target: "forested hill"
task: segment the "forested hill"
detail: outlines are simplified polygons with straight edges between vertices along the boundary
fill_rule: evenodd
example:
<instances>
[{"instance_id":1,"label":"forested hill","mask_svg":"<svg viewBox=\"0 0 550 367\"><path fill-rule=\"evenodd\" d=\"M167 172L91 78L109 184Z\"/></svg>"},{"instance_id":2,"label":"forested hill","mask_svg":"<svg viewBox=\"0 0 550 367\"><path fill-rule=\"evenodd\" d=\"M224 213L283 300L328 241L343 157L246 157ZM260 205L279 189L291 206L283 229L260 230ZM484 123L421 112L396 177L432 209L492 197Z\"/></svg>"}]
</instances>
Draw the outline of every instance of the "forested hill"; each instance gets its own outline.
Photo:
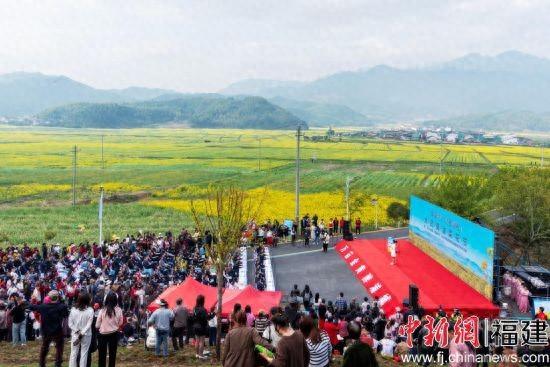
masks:
<instances>
[{"instance_id":1,"label":"forested hill","mask_svg":"<svg viewBox=\"0 0 550 367\"><path fill-rule=\"evenodd\" d=\"M271 103L262 97L225 97L217 95L194 95L190 96L161 96L153 100L131 103L83 103L71 104L47 110L38 115L40 125L81 128L127 128L157 126L168 123L187 123L190 127L205 128L278 129L293 129L300 125L307 129L306 123L284 109Z\"/></svg>"}]
</instances>

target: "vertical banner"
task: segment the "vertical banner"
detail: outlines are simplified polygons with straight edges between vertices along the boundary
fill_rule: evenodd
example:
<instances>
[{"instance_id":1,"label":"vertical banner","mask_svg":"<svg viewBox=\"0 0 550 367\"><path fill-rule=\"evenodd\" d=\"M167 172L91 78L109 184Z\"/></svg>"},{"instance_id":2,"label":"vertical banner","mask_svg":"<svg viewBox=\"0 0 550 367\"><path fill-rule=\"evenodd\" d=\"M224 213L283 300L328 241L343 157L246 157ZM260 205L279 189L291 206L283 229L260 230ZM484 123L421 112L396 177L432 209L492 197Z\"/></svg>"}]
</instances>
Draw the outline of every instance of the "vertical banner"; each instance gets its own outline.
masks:
<instances>
[{"instance_id":1,"label":"vertical banner","mask_svg":"<svg viewBox=\"0 0 550 367\"><path fill-rule=\"evenodd\" d=\"M410 237L414 244L487 298L492 300L494 241L494 232L429 202L412 195L410 201L410 221L409 225Z\"/></svg>"}]
</instances>

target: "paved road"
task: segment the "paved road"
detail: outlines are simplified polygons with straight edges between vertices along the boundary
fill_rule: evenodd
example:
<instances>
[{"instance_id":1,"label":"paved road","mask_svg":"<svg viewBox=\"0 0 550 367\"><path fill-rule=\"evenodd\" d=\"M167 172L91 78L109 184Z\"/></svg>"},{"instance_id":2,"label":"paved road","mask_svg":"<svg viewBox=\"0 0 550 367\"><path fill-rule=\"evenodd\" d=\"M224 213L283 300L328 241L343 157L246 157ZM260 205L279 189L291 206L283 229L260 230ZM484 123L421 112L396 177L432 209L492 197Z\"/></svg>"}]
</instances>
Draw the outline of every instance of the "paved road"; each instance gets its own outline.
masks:
<instances>
[{"instance_id":1,"label":"paved road","mask_svg":"<svg viewBox=\"0 0 550 367\"><path fill-rule=\"evenodd\" d=\"M333 247L340 239L334 238L327 254L323 253L319 247L305 248L301 243L295 246L289 245L283 245L271 249L272 261L275 279L276 288L284 292L285 297L296 283L302 290L305 284L310 285L313 293L319 292L322 297L334 300L340 291L344 292L346 299L354 298L361 299L367 295L364 288L335 251ZM385 238L389 236L396 237L406 237L408 233L407 228L393 230L370 232L359 235L360 238ZM249 263L249 284L253 283L253 263Z\"/></svg>"}]
</instances>

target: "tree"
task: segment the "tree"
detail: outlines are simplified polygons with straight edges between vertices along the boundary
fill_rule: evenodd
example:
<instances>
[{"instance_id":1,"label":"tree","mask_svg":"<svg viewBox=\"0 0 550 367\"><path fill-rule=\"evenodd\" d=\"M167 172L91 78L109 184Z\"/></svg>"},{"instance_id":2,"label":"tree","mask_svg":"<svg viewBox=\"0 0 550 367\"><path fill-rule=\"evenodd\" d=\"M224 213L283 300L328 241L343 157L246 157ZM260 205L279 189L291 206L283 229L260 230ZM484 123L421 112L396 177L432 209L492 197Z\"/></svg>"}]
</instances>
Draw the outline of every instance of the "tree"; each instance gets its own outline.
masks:
<instances>
[{"instance_id":1,"label":"tree","mask_svg":"<svg viewBox=\"0 0 550 367\"><path fill-rule=\"evenodd\" d=\"M392 219L397 223L398 223L403 220L408 219L409 215L409 210L407 206L399 202L392 202L387 208L386 210L388 217Z\"/></svg>"},{"instance_id":2,"label":"tree","mask_svg":"<svg viewBox=\"0 0 550 367\"><path fill-rule=\"evenodd\" d=\"M221 353L221 325L222 297L224 281L224 272L227 265L239 247L244 225L256 216L260 203L254 204L253 200L243 191L231 187L227 188L210 188L205 198L198 201L191 200L191 212L196 226L202 234L210 232L213 239L211 243L205 243L206 253L213 262L216 270L217 280L217 324L216 355L219 361Z\"/></svg>"},{"instance_id":3,"label":"tree","mask_svg":"<svg viewBox=\"0 0 550 367\"><path fill-rule=\"evenodd\" d=\"M469 219L473 219L485 211L488 201L492 197L490 188L488 184L488 179L484 176L472 176L461 174L446 174L435 188L431 188L430 191L420 195L428 200L458 215Z\"/></svg>"},{"instance_id":4,"label":"tree","mask_svg":"<svg viewBox=\"0 0 550 367\"><path fill-rule=\"evenodd\" d=\"M521 247L522 255L530 260L530 255L534 254L539 262L547 261L550 242L550 170L535 168L505 168L493 177L492 183L495 191L494 204L501 210L503 215L513 216L514 219L511 224L512 233Z\"/></svg>"}]
</instances>

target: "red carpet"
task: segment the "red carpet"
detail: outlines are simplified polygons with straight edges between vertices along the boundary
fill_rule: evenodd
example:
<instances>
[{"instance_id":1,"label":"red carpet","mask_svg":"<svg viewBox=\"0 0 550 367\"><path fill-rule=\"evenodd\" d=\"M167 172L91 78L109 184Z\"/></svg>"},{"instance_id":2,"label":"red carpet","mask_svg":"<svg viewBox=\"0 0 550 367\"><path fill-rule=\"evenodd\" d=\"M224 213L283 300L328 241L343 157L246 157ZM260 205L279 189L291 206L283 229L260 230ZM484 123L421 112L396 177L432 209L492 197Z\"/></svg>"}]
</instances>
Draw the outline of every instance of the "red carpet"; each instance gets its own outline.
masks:
<instances>
[{"instance_id":1,"label":"red carpet","mask_svg":"<svg viewBox=\"0 0 550 367\"><path fill-rule=\"evenodd\" d=\"M391 260L386 245L386 239L365 240L359 239L352 241L341 241L335 248L370 294L379 298L385 312L390 315L394 313L396 306L401 306L403 300L408 297L409 284L416 284L419 289L419 304L429 313L435 312L441 304L447 312L452 312L453 308L459 308L463 314L473 314L482 317L493 317L498 315L499 309L489 300L449 271L435 260L407 240L398 240L398 253L396 265L391 265Z\"/></svg>"}]
</instances>

